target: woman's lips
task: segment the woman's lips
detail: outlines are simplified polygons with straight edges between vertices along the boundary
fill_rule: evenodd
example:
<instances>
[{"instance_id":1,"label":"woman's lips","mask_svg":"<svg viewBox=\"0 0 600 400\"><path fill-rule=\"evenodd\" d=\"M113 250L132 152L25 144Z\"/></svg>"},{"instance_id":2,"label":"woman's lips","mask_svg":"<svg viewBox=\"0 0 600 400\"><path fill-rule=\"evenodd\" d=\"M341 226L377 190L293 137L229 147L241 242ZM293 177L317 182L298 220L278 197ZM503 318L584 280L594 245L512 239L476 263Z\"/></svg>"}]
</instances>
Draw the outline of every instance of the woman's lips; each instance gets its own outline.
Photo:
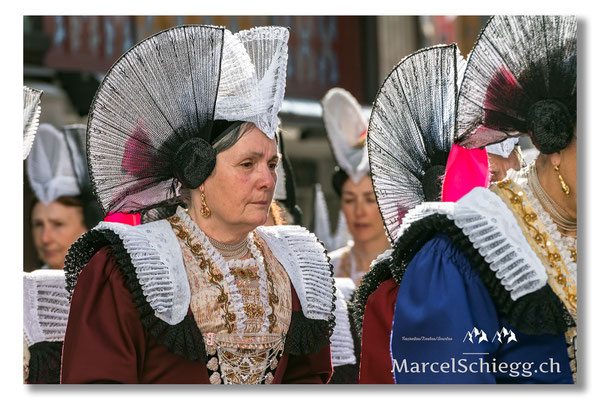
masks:
<instances>
[{"instance_id":1,"label":"woman's lips","mask_svg":"<svg viewBox=\"0 0 600 400\"><path fill-rule=\"evenodd\" d=\"M43 250L44 257L46 258L50 258L58 254L58 251L56 250Z\"/></svg>"},{"instance_id":2,"label":"woman's lips","mask_svg":"<svg viewBox=\"0 0 600 400\"><path fill-rule=\"evenodd\" d=\"M370 224L362 223L355 223L354 226L357 229L365 229L370 227Z\"/></svg>"}]
</instances>

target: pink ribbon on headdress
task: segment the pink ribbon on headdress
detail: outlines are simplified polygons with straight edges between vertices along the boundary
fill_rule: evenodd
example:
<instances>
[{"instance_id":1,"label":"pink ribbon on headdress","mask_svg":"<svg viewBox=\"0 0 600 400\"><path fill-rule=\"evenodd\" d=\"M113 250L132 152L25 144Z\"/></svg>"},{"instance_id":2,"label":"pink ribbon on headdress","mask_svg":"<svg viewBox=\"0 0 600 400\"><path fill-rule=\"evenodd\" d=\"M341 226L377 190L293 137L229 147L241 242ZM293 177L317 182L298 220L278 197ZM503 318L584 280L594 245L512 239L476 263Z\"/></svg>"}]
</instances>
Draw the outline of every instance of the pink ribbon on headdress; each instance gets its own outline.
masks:
<instances>
[{"instance_id":1,"label":"pink ribbon on headdress","mask_svg":"<svg viewBox=\"0 0 600 400\"><path fill-rule=\"evenodd\" d=\"M139 181L131 186L128 190L133 191L140 188L143 188L148 185L150 171L156 170L160 162L156 156L156 152L151 145L151 140L144 128L144 121L138 120L135 128L125 145L121 166L127 173L136 177ZM115 212L113 213L108 213L104 219L105 222L113 222L126 224L134 226L141 224L141 214L137 213L129 213ZM122 196L122 192L117 192L118 195Z\"/></svg>"},{"instance_id":2,"label":"pink ribbon on headdress","mask_svg":"<svg viewBox=\"0 0 600 400\"><path fill-rule=\"evenodd\" d=\"M446 166L445 175L442 190L442 201L449 202L455 202L476 187L482 187L487 188L489 185L489 169L487 153L486 149L467 149L457 145L453 145L450 152Z\"/></svg>"},{"instance_id":3,"label":"pink ribbon on headdress","mask_svg":"<svg viewBox=\"0 0 600 400\"><path fill-rule=\"evenodd\" d=\"M141 224L141 215L136 213L123 213L118 212L118 213L108 213L104 219L105 222L114 222L126 224L134 226Z\"/></svg>"}]
</instances>

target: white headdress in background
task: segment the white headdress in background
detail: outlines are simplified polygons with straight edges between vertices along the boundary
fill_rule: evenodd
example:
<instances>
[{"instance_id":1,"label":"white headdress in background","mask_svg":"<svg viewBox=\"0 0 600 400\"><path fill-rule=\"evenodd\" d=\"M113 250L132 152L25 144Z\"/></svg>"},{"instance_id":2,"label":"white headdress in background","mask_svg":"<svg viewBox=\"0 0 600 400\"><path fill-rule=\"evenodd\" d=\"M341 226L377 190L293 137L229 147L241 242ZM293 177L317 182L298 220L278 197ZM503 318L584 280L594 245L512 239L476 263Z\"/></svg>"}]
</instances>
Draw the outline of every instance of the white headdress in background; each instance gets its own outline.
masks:
<instances>
[{"instance_id":1,"label":"white headdress in background","mask_svg":"<svg viewBox=\"0 0 600 400\"><path fill-rule=\"evenodd\" d=\"M486 149L489 154L493 154L498 155L504 158L508 158L508 157L513 150L516 144L518 144L518 138L508 138L501 142L486 146Z\"/></svg>"},{"instance_id":2,"label":"white headdress in background","mask_svg":"<svg viewBox=\"0 0 600 400\"><path fill-rule=\"evenodd\" d=\"M81 193L76 172L73 165L69 149L63 133L53 126L49 124L41 124L38 130L37 139L33 145L27 161L27 172L30 185L36 197L44 204L48 204L54 201L61 196L76 196Z\"/></svg>"},{"instance_id":3,"label":"white headdress in background","mask_svg":"<svg viewBox=\"0 0 600 400\"><path fill-rule=\"evenodd\" d=\"M369 172L369 165L364 136L368 126L368 122L361 110L359 103L349 92L341 88L333 88L328 91L321 101L323 109L323 118L328 138L332 148L337 163L352 180L356 183Z\"/></svg>"},{"instance_id":4,"label":"white headdress in background","mask_svg":"<svg viewBox=\"0 0 600 400\"><path fill-rule=\"evenodd\" d=\"M327 203L322 190L321 185L318 183L314 185L314 205L312 226L312 230L329 252L340 248L347 245L352 236L348 230L346 221L343 211L339 211L337 226L335 232L331 232L331 227Z\"/></svg>"},{"instance_id":5,"label":"white headdress in background","mask_svg":"<svg viewBox=\"0 0 600 400\"><path fill-rule=\"evenodd\" d=\"M24 86L23 87L24 102L23 109L23 159L26 159L31 149L39 123L39 119L41 112L41 108L40 104L43 91Z\"/></svg>"}]
</instances>

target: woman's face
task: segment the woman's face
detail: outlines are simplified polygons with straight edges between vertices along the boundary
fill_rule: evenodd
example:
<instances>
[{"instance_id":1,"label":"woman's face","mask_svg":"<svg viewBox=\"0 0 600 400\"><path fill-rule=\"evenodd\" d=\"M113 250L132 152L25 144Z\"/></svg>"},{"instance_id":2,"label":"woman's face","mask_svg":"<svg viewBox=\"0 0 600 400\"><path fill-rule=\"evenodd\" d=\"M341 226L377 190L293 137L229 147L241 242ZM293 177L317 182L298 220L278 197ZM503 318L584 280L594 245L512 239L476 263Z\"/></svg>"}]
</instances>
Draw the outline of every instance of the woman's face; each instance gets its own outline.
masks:
<instances>
[{"instance_id":1,"label":"woman's face","mask_svg":"<svg viewBox=\"0 0 600 400\"><path fill-rule=\"evenodd\" d=\"M279 158L275 139L269 139L257 127L253 127L240 138L235 145L224 151L217 154L216 165L214 171L199 188L204 191L206 197L205 201L212 213L210 217L235 229L251 231L256 227L264 224L267 218L274 193L275 184L277 179L275 171Z\"/></svg>"},{"instance_id":2,"label":"woman's face","mask_svg":"<svg viewBox=\"0 0 600 400\"><path fill-rule=\"evenodd\" d=\"M491 183L503 180L506 176L507 170L512 169L519 172L520 168L520 161L515 148L509 155L509 156L505 158L499 155L488 153L489 168L490 176L490 183Z\"/></svg>"},{"instance_id":3,"label":"woman's face","mask_svg":"<svg viewBox=\"0 0 600 400\"><path fill-rule=\"evenodd\" d=\"M378 238L381 235L385 235L382 218L379 212L370 177L365 175L358 183L354 183L350 178L346 180L342 187L341 200L341 207L347 221L348 228L355 242L368 241Z\"/></svg>"},{"instance_id":4,"label":"woman's face","mask_svg":"<svg viewBox=\"0 0 600 400\"><path fill-rule=\"evenodd\" d=\"M86 227L84 223L83 211L81 207L71 206L67 206L55 201L47 205L37 202L32 211L32 229L34 242L39 258L53 269L62 269L64 266L65 258L69 248L79 237L87 231Z\"/></svg>"}]
</instances>

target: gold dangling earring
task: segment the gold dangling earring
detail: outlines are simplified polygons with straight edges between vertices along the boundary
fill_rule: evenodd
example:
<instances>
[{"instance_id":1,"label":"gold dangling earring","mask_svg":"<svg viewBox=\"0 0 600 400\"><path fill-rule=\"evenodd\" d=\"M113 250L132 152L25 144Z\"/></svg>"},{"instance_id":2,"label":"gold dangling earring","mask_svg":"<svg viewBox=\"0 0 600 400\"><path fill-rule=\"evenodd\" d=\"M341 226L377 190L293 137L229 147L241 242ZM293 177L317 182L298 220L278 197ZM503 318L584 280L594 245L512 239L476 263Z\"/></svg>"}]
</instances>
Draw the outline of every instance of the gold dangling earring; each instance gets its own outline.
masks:
<instances>
[{"instance_id":1,"label":"gold dangling earring","mask_svg":"<svg viewBox=\"0 0 600 400\"><path fill-rule=\"evenodd\" d=\"M207 205L205 200L205 196L204 192L201 192L201 208L200 212L203 217L207 218L210 216L211 212Z\"/></svg>"},{"instance_id":2,"label":"gold dangling earring","mask_svg":"<svg viewBox=\"0 0 600 400\"><path fill-rule=\"evenodd\" d=\"M563 192L568 196L570 195L570 189L568 185L566 183L563 178L560 174L558 165L554 166L554 168L557 173L561 186Z\"/></svg>"}]
</instances>

